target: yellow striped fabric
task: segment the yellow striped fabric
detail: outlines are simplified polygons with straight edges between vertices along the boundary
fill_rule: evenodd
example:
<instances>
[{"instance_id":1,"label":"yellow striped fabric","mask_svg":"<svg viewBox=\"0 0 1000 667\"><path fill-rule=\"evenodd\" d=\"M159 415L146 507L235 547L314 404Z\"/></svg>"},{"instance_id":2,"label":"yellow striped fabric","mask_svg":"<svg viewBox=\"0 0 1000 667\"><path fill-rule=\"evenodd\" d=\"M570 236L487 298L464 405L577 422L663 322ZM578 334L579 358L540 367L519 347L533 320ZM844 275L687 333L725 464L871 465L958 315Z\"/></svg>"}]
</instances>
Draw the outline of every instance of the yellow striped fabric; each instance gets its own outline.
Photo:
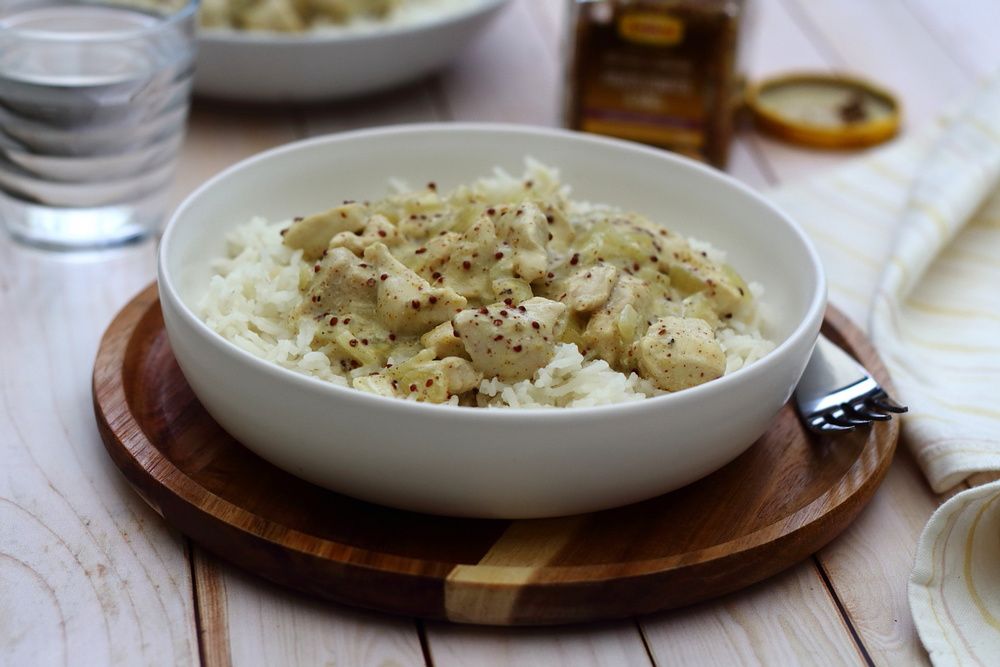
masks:
<instances>
[{"instance_id":1,"label":"yellow striped fabric","mask_svg":"<svg viewBox=\"0 0 1000 667\"><path fill-rule=\"evenodd\" d=\"M978 472L1000 472L1000 79L986 81L970 101L926 131L813 180L778 190L772 197L804 226L820 250L829 279L831 300L868 329L897 386L898 398L912 410L903 420L903 435L934 490L943 493ZM974 604L973 597L1000 601L1000 486L994 484L961 493L943 506L926 527L911 584L910 599L918 630L936 665L1000 664L1000 625L993 624L997 610ZM977 593L970 592L964 553L978 554ZM967 547L974 526L992 537L979 537L981 546ZM991 507L974 521L965 515L976 507Z\"/></svg>"},{"instance_id":2,"label":"yellow striped fabric","mask_svg":"<svg viewBox=\"0 0 1000 667\"><path fill-rule=\"evenodd\" d=\"M931 518L921 537L910 583L910 605L922 641L933 663L938 666L978 665L988 667L1000 662L1000 548L998 536L1000 525L1000 481L966 490L946 502Z\"/></svg>"}]
</instances>

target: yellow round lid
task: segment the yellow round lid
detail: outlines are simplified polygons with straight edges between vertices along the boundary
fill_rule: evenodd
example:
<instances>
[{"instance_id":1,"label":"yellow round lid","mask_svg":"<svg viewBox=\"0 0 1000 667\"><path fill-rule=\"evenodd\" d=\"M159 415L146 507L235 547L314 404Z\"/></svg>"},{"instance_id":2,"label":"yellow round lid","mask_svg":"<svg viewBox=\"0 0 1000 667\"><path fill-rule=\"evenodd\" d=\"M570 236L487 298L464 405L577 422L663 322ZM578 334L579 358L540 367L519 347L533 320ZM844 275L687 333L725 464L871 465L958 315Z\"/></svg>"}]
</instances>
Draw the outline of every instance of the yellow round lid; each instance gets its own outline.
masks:
<instances>
[{"instance_id":1,"label":"yellow round lid","mask_svg":"<svg viewBox=\"0 0 1000 667\"><path fill-rule=\"evenodd\" d=\"M793 143L824 148L854 148L870 146L891 139L899 129L901 112L899 103L892 93L872 83L847 75L814 73L797 73L764 80L753 85L746 91L746 103L754 116L756 125L764 131Z\"/></svg>"}]
</instances>

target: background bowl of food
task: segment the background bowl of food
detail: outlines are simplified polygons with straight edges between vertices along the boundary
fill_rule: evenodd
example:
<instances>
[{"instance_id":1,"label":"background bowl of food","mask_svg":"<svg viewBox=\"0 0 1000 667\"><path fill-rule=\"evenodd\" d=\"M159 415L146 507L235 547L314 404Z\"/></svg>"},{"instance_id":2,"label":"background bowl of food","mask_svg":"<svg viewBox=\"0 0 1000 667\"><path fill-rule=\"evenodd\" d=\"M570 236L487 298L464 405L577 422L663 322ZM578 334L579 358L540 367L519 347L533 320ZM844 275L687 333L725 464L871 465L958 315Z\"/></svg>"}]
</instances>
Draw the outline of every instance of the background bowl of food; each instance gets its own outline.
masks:
<instances>
[{"instance_id":1,"label":"background bowl of food","mask_svg":"<svg viewBox=\"0 0 1000 667\"><path fill-rule=\"evenodd\" d=\"M200 11L199 50L195 83L196 93L219 99L264 102L306 102L355 96L388 88L421 77L445 66L482 30L500 10L507 0L204 0Z\"/></svg>"},{"instance_id":2,"label":"background bowl of food","mask_svg":"<svg viewBox=\"0 0 1000 667\"><path fill-rule=\"evenodd\" d=\"M733 460L759 437L792 393L816 341L825 305L825 281L816 252L798 226L749 188L698 163L639 145L561 130L480 124L431 124L369 130L301 141L248 159L207 182L178 208L164 234L159 253L159 290L169 340L182 370L202 404L226 430L261 457L314 483L373 502L422 512L504 518L566 515L636 502L688 484Z\"/></svg>"}]
</instances>

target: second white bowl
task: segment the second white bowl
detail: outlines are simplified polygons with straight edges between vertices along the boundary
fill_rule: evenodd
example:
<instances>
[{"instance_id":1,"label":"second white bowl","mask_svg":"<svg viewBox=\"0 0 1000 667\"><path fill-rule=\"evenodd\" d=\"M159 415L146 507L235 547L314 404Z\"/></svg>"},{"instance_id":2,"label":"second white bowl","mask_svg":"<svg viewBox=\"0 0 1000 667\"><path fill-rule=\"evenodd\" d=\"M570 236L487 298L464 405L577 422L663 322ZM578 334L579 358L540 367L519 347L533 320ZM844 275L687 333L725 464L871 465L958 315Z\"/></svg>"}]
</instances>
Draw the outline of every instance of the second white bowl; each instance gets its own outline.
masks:
<instances>
[{"instance_id":1,"label":"second white bowl","mask_svg":"<svg viewBox=\"0 0 1000 667\"><path fill-rule=\"evenodd\" d=\"M307 102L352 97L381 90L413 80L446 66L492 19L508 0L473 0L469 7L447 13L435 19L412 24L387 26L383 29L362 32L314 31L286 34L228 30L202 30L199 34L199 51L195 79L195 93L219 99L260 102Z\"/></svg>"}]
</instances>

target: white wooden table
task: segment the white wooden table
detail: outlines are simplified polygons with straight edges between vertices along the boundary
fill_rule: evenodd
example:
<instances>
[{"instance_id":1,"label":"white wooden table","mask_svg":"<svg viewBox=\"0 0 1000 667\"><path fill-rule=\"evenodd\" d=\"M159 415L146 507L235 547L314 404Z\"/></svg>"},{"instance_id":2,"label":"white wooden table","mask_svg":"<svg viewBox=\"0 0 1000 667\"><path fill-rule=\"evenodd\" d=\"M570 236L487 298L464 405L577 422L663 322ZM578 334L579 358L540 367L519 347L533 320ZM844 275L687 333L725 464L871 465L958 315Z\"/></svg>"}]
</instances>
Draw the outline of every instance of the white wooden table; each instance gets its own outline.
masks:
<instances>
[{"instance_id":1,"label":"white wooden table","mask_svg":"<svg viewBox=\"0 0 1000 667\"><path fill-rule=\"evenodd\" d=\"M931 493L904 447L871 505L845 533L817 555L773 579L714 602L624 622L575 628L489 629L429 623L359 611L311 599L278 588L212 558L169 527L134 494L106 456L91 413L90 370L100 335L119 307L154 278L153 243L106 252L64 255L26 249L0 238L0 665L119 664L152 665L489 665L926 664L910 618L905 591L917 536L941 498ZM259 150L301 137L372 125L452 119L502 121L550 125L557 123L562 0L517 0L453 68L430 80L368 100L302 109L257 109L196 103L175 194L177 200L219 169ZM905 104L907 130L931 121L938 111L1000 64L1000 41L995 36L1000 10L995 0L758 0L749 67L751 77L797 68L850 70L869 76L897 91ZM729 170L748 183L765 189L849 160L850 154L809 152L745 132L737 141Z\"/></svg>"}]
</instances>

